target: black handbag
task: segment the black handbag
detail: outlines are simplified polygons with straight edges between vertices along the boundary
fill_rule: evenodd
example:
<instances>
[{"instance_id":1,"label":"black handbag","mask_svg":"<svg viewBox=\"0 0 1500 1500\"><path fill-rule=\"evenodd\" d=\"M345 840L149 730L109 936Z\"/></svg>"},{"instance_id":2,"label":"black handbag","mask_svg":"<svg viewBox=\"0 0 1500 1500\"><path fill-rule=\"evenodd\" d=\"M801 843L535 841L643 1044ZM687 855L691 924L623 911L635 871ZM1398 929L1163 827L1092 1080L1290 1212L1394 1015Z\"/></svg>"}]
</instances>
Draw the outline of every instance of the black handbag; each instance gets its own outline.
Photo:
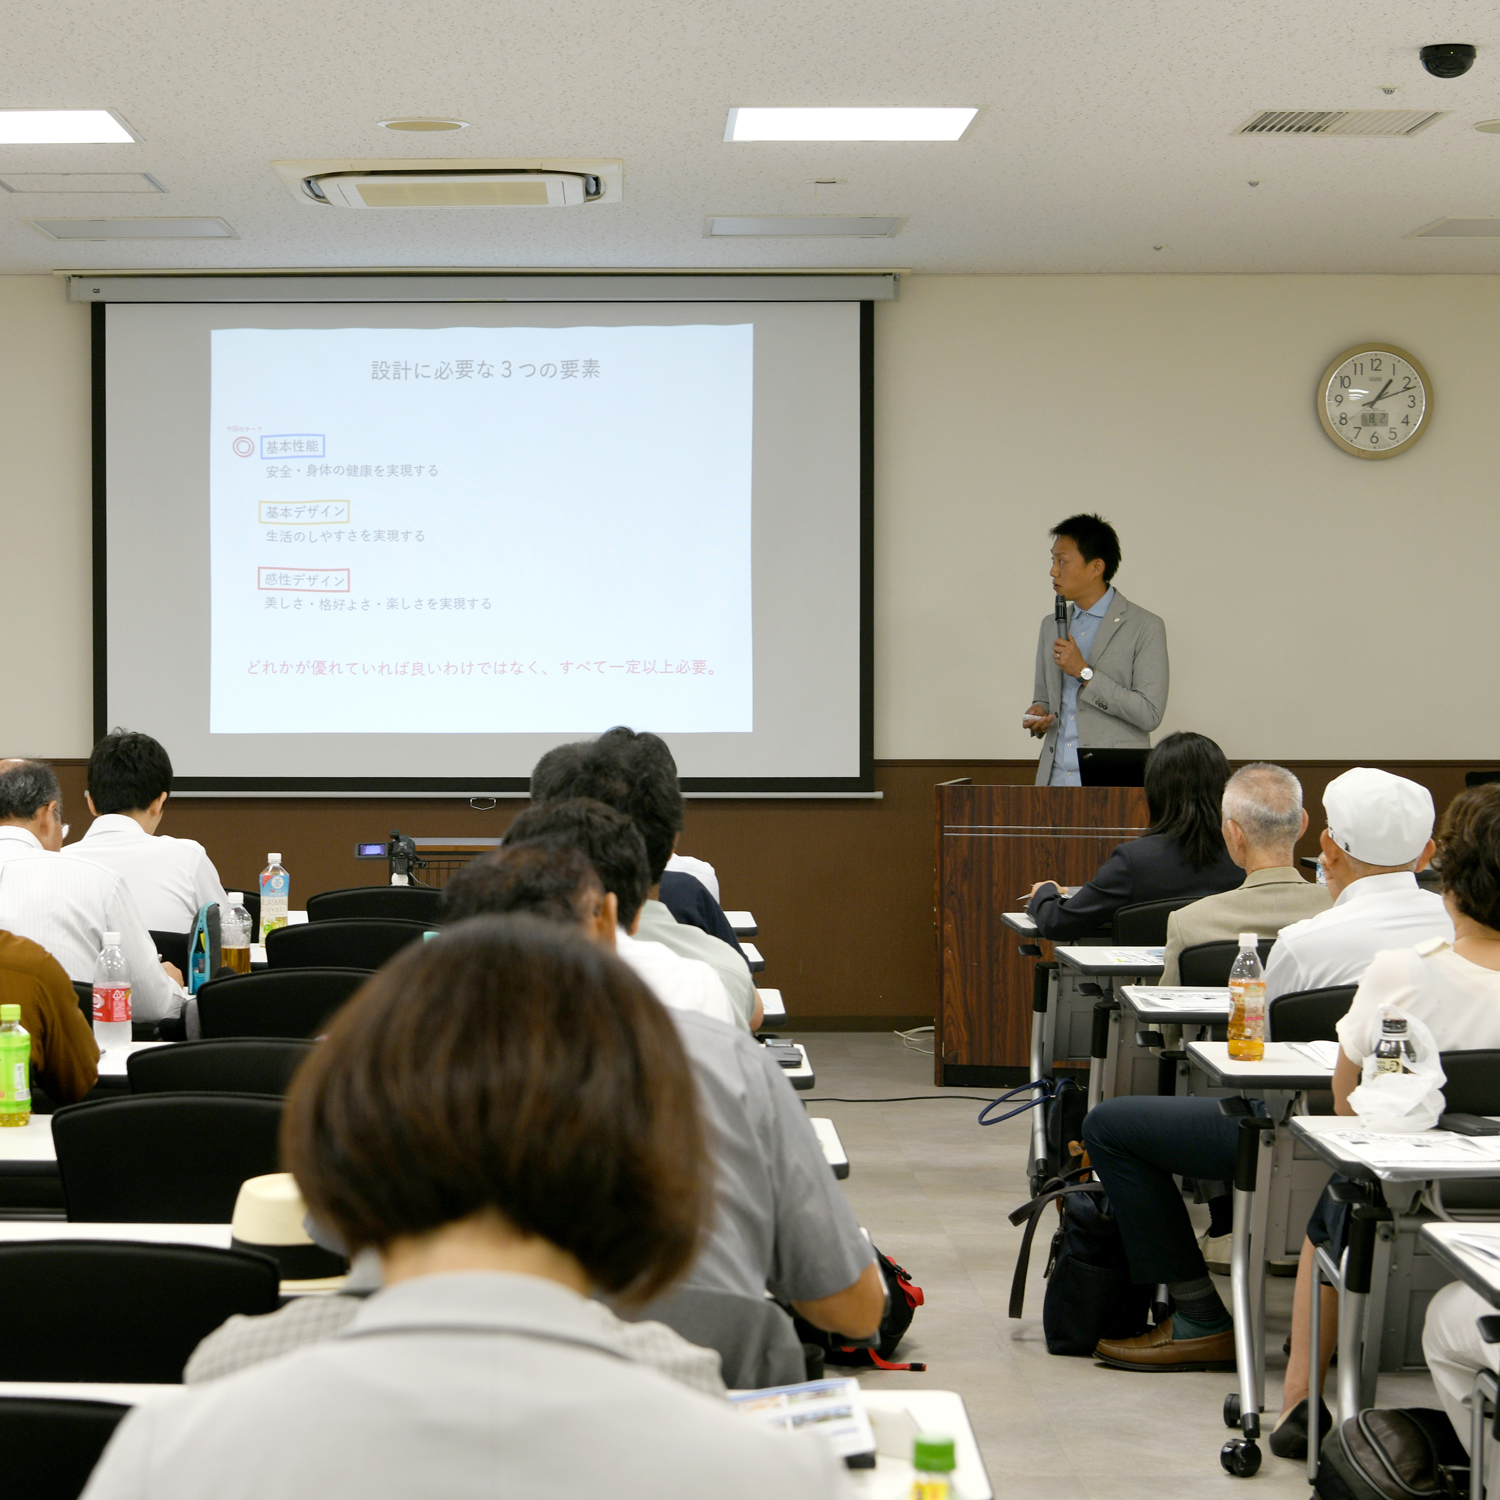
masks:
<instances>
[{"instance_id":1,"label":"black handbag","mask_svg":"<svg viewBox=\"0 0 1500 1500\"><path fill-rule=\"evenodd\" d=\"M1368 1408L1331 1430L1321 1446L1315 1493L1317 1500L1460 1500L1469 1493L1469 1457L1444 1411L1433 1409L1380 1409Z\"/></svg>"},{"instance_id":2,"label":"black handbag","mask_svg":"<svg viewBox=\"0 0 1500 1500\"><path fill-rule=\"evenodd\" d=\"M1046 1185L1046 1190L1009 1215L1013 1224L1027 1223L1012 1283L1009 1314L1014 1320L1021 1317L1032 1242L1040 1217L1049 1204L1058 1203L1061 1220L1050 1245L1043 1308L1043 1332L1049 1354L1091 1356L1100 1340L1130 1338L1146 1331L1152 1288L1132 1283L1117 1220L1109 1213L1103 1185L1097 1182L1072 1182L1057 1177Z\"/></svg>"},{"instance_id":3,"label":"black handbag","mask_svg":"<svg viewBox=\"0 0 1500 1500\"><path fill-rule=\"evenodd\" d=\"M923 1362L891 1362L913 1319L916 1308L924 1304L924 1295L907 1270L876 1249L875 1253L888 1291L887 1305L873 1346L846 1343L837 1335L821 1330L794 1313L794 1324L805 1351L818 1351L824 1364L921 1372L927 1369Z\"/></svg>"}]
</instances>

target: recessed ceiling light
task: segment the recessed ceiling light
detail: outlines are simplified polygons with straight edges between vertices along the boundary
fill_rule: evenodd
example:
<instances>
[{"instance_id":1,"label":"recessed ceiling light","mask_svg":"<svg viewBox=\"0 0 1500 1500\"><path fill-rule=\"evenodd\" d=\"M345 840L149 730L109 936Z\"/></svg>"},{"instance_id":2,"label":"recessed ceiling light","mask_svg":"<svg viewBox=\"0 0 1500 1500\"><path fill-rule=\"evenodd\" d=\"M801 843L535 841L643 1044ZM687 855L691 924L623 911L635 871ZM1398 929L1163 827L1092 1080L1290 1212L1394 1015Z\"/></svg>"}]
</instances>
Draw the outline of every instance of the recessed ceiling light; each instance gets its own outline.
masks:
<instances>
[{"instance_id":1,"label":"recessed ceiling light","mask_svg":"<svg viewBox=\"0 0 1500 1500\"><path fill-rule=\"evenodd\" d=\"M0 109L0 144L62 144L133 143L138 139L113 110L105 109L68 110Z\"/></svg>"},{"instance_id":2,"label":"recessed ceiling light","mask_svg":"<svg viewBox=\"0 0 1500 1500\"><path fill-rule=\"evenodd\" d=\"M972 107L923 108L919 107L792 107L786 108L738 107L729 109L724 138L726 142L769 141L955 141L960 139L978 111Z\"/></svg>"},{"instance_id":3,"label":"recessed ceiling light","mask_svg":"<svg viewBox=\"0 0 1500 1500\"><path fill-rule=\"evenodd\" d=\"M391 130L409 132L439 132L460 130L468 127L468 122L454 119L438 118L396 118L378 122L381 127Z\"/></svg>"},{"instance_id":4,"label":"recessed ceiling light","mask_svg":"<svg viewBox=\"0 0 1500 1500\"><path fill-rule=\"evenodd\" d=\"M1492 119L1476 123L1473 128L1477 131L1485 133L1500 134L1500 119Z\"/></svg>"},{"instance_id":5,"label":"recessed ceiling light","mask_svg":"<svg viewBox=\"0 0 1500 1500\"><path fill-rule=\"evenodd\" d=\"M52 239L103 241L125 239L211 239L236 237L231 227L222 218L162 218L73 219L31 220L35 227Z\"/></svg>"}]
</instances>

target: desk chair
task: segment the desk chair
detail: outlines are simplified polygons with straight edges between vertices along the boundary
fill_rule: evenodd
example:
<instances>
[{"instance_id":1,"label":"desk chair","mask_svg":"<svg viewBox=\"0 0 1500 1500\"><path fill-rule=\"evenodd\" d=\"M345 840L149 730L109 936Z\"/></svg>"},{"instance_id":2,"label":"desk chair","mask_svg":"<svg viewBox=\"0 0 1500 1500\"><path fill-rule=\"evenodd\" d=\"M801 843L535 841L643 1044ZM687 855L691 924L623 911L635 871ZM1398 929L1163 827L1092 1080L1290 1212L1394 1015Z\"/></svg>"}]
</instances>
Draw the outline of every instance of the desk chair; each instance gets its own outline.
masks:
<instances>
[{"instance_id":1,"label":"desk chair","mask_svg":"<svg viewBox=\"0 0 1500 1500\"><path fill-rule=\"evenodd\" d=\"M284 1100L259 1095L197 1092L131 1095L71 1105L52 1115L52 1135L69 1219L76 1222L230 1223L239 1189L246 1179L279 1171L278 1136Z\"/></svg>"},{"instance_id":2,"label":"desk chair","mask_svg":"<svg viewBox=\"0 0 1500 1500\"><path fill-rule=\"evenodd\" d=\"M680 1288L641 1311L634 1320L651 1319L665 1324L693 1344L720 1352L723 1378L729 1389L755 1389L802 1382L807 1378L805 1354L790 1317L769 1299L701 1288Z\"/></svg>"},{"instance_id":3,"label":"desk chair","mask_svg":"<svg viewBox=\"0 0 1500 1500\"><path fill-rule=\"evenodd\" d=\"M6 1338L0 1342L0 1378L8 1381L180 1383L185 1362L199 1341L233 1315L275 1312L280 1302L278 1268L270 1256L195 1246L107 1241L70 1240L0 1243L0 1282L7 1287Z\"/></svg>"},{"instance_id":4,"label":"desk chair","mask_svg":"<svg viewBox=\"0 0 1500 1500\"><path fill-rule=\"evenodd\" d=\"M307 899L308 923L342 919L398 919L436 924L442 915L442 891L435 887L376 885L323 892Z\"/></svg>"},{"instance_id":5,"label":"desk chair","mask_svg":"<svg viewBox=\"0 0 1500 1500\"><path fill-rule=\"evenodd\" d=\"M370 976L365 968L307 967L271 970L210 980L199 989L197 997L202 1038L313 1038L325 1031L329 1019Z\"/></svg>"},{"instance_id":6,"label":"desk chair","mask_svg":"<svg viewBox=\"0 0 1500 1500\"><path fill-rule=\"evenodd\" d=\"M188 934L150 930L149 934L152 940L159 958L165 962L173 964L186 979L188 972Z\"/></svg>"},{"instance_id":7,"label":"desk chair","mask_svg":"<svg viewBox=\"0 0 1500 1500\"><path fill-rule=\"evenodd\" d=\"M1179 984L1184 987L1197 988L1222 988L1228 984L1230 971L1239 952L1239 945L1236 941L1222 940L1191 945L1182 949L1179 955ZM1275 938L1261 938L1257 944L1262 966L1266 963L1275 942Z\"/></svg>"},{"instance_id":8,"label":"desk chair","mask_svg":"<svg viewBox=\"0 0 1500 1500\"><path fill-rule=\"evenodd\" d=\"M125 1063L131 1091L135 1094L171 1092L219 1092L285 1096L294 1072L313 1051L314 1042L298 1039L242 1038L225 1040L194 1041L132 1053Z\"/></svg>"},{"instance_id":9,"label":"desk chair","mask_svg":"<svg viewBox=\"0 0 1500 1500\"><path fill-rule=\"evenodd\" d=\"M1420 1335L1431 1296L1452 1278L1429 1253L1419 1250L1419 1226L1435 1216L1423 1203L1423 1183L1342 1182L1334 1187L1336 1198L1351 1205L1347 1246L1336 1262L1324 1246L1316 1246L1313 1263L1313 1307L1318 1305L1322 1280L1326 1280L1340 1292L1336 1420L1346 1420L1374 1402L1379 1371L1424 1367ZM1500 1049L1477 1049L1441 1053L1440 1060L1447 1079L1443 1093L1448 1111L1486 1115L1500 1114ZM1429 1186L1434 1203L1445 1216L1494 1219L1500 1207L1500 1179L1471 1179L1444 1187L1440 1179ZM1320 1362L1320 1320L1312 1319L1309 1364L1315 1372ZM1316 1445L1309 1445L1309 1477L1316 1476Z\"/></svg>"},{"instance_id":10,"label":"desk chair","mask_svg":"<svg viewBox=\"0 0 1500 1500\"><path fill-rule=\"evenodd\" d=\"M1168 917L1174 912L1195 902L1200 897L1184 897L1137 903L1120 908L1114 915L1112 926L1112 943L1117 946L1164 946L1167 936Z\"/></svg>"},{"instance_id":11,"label":"desk chair","mask_svg":"<svg viewBox=\"0 0 1500 1500\"><path fill-rule=\"evenodd\" d=\"M374 971L411 942L422 941L424 933L436 930L435 924L389 918L332 919L275 929L268 935L265 948L269 968L344 967Z\"/></svg>"},{"instance_id":12,"label":"desk chair","mask_svg":"<svg viewBox=\"0 0 1500 1500\"><path fill-rule=\"evenodd\" d=\"M1351 984L1286 993L1275 997L1269 1004L1267 1012L1267 1039L1279 1042L1301 1042L1337 1040L1336 1024L1347 1012L1358 986Z\"/></svg>"},{"instance_id":13,"label":"desk chair","mask_svg":"<svg viewBox=\"0 0 1500 1500\"><path fill-rule=\"evenodd\" d=\"M29 1500L77 1500L118 1423L131 1410L128 1405L89 1400L12 1397L0 1398L0 1450L6 1454L7 1484Z\"/></svg>"}]
</instances>

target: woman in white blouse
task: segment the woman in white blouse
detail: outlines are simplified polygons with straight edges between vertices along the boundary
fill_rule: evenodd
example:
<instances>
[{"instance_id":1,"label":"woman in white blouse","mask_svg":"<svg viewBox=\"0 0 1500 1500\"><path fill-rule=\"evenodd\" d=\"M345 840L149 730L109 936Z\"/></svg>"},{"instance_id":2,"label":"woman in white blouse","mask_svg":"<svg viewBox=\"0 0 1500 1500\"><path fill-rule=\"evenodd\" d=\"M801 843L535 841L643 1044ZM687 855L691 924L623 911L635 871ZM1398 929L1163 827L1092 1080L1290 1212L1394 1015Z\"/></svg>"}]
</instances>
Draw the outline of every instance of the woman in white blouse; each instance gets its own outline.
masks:
<instances>
[{"instance_id":1,"label":"woman in white blouse","mask_svg":"<svg viewBox=\"0 0 1500 1500\"><path fill-rule=\"evenodd\" d=\"M1393 1009L1426 1023L1440 1052L1500 1048L1500 783L1468 789L1451 802L1438 837L1438 862L1444 885L1444 901L1456 929L1453 944L1435 938L1412 948L1379 952L1367 968L1348 1012L1338 1023L1339 1050L1333 1081L1336 1114L1353 1114L1347 1099L1360 1082L1363 1064L1380 1040L1382 1011ZM1281 1416L1268 1442L1273 1452L1283 1457L1305 1457L1308 1429L1308 1355L1313 1237L1304 1240L1299 1268ZM1327 1285L1323 1289L1319 1384L1320 1429L1326 1432L1332 1421L1320 1395L1337 1335L1337 1294ZM1329 1240L1324 1200L1314 1214L1308 1232L1324 1244Z\"/></svg>"},{"instance_id":2,"label":"woman in white blouse","mask_svg":"<svg viewBox=\"0 0 1500 1500\"><path fill-rule=\"evenodd\" d=\"M529 1500L700 1500L803 1500L847 1494L841 1463L821 1437L776 1433L630 1359L584 1300L595 1289L641 1304L675 1282L694 1257L713 1189L692 1077L671 1018L627 966L579 934L526 916L475 917L396 957L347 1004L292 1085L282 1148L312 1214L354 1250L375 1249L385 1284L338 1335L201 1386L173 1389L137 1407L118 1427L85 1492L89 1500L336 1500L359 1496L525 1497Z\"/></svg>"}]
</instances>

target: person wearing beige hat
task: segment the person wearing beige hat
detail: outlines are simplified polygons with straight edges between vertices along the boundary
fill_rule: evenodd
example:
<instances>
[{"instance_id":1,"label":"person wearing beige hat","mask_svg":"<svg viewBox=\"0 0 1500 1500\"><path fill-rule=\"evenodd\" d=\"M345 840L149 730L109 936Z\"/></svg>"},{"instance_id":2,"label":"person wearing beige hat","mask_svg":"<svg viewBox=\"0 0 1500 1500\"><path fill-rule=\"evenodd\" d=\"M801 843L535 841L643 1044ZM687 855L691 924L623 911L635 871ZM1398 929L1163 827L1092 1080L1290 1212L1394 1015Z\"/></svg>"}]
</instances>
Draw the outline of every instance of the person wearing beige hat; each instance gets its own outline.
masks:
<instances>
[{"instance_id":1,"label":"person wearing beige hat","mask_svg":"<svg viewBox=\"0 0 1500 1500\"><path fill-rule=\"evenodd\" d=\"M1439 894L1420 888L1414 875L1432 859L1435 810L1431 793L1419 784L1376 768L1356 767L1333 779L1324 791L1323 802L1327 825L1320 835L1322 875L1335 904L1324 912L1283 928L1269 958L1265 976L1268 1001L1282 994L1357 982L1379 950L1409 946L1433 938L1451 940L1454 928Z\"/></svg>"}]
</instances>

